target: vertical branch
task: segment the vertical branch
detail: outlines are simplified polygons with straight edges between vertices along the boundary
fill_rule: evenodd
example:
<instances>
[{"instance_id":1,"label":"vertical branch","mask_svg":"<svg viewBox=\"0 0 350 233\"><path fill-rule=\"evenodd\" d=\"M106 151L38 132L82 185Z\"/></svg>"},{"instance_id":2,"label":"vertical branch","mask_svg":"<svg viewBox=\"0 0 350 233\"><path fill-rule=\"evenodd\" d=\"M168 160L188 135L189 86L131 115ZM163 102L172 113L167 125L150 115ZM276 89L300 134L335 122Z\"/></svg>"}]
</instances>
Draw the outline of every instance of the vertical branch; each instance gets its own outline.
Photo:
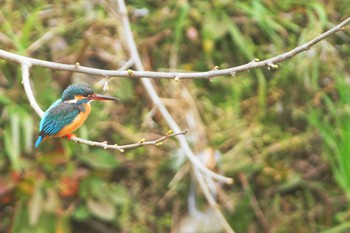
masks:
<instances>
[{"instance_id":1,"label":"vertical branch","mask_svg":"<svg viewBox=\"0 0 350 233\"><path fill-rule=\"evenodd\" d=\"M37 103L33 94L30 84L30 78L29 80L30 75L30 71L31 65L29 62L23 62L21 63L22 77L22 82L27 96L31 106L41 118L44 114L44 113L40 107Z\"/></svg>"},{"instance_id":2,"label":"vertical branch","mask_svg":"<svg viewBox=\"0 0 350 233\"><path fill-rule=\"evenodd\" d=\"M214 178L221 181L228 183L232 183L233 180L231 178L225 177L213 172L209 169L202 163L198 159L191 150L189 145L186 139L183 135L179 135L177 138L181 146L181 148L192 163L195 176L207 200L211 207L213 207L220 223L224 228L226 232L233 233L235 232L231 227L226 220L224 216L221 212L205 181L203 176L205 175L209 178ZM125 35L129 51L130 51L131 57L135 63L136 69L140 71L144 71L144 68L138 52L137 48L132 32L127 14L127 11L124 0L117 0L118 5L120 13L122 16L122 21ZM141 81L148 93L155 106L157 107L165 120L174 133L182 131L167 109L156 92L151 80L149 79L142 78Z\"/></svg>"},{"instance_id":3,"label":"vertical branch","mask_svg":"<svg viewBox=\"0 0 350 233\"><path fill-rule=\"evenodd\" d=\"M205 182L203 175L200 173L198 169L194 167L194 173L197 180L201 189L209 204L214 210L219 222L227 233L235 233L235 232L231 227L227 221L225 217L220 210L217 204L206 183Z\"/></svg>"},{"instance_id":4,"label":"vertical branch","mask_svg":"<svg viewBox=\"0 0 350 233\"><path fill-rule=\"evenodd\" d=\"M138 71L144 71L144 68L138 52L136 44L134 39L132 33L128 17L127 16L127 10L125 4L123 0L117 0L119 11L122 16L121 20L122 20L124 31L129 51L130 51L131 59L133 59L135 66ZM181 132L180 128L164 105L157 93L150 79L141 78L141 81L155 106L156 106L171 129L175 133ZM191 149L186 139L183 135L177 137L182 149L188 158L194 166L198 167L201 172L206 174L210 177L212 177L218 180L229 184L233 182L232 178L225 177L214 172L210 170L201 163L194 154Z\"/></svg>"}]
</instances>

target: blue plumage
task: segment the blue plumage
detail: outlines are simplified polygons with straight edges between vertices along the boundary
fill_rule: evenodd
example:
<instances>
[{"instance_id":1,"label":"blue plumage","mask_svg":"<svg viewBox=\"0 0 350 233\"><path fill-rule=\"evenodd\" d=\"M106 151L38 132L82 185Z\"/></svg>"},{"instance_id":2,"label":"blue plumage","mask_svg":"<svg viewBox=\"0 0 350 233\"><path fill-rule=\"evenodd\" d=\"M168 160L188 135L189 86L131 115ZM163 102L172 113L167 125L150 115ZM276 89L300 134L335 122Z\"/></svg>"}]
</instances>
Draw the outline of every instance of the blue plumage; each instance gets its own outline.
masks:
<instances>
[{"instance_id":1,"label":"blue plumage","mask_svg":"<svg viewBox=\"0 0 350 233\"><path fill-rule=\"evenodd\" d=\"M81 111L85 111L83 107L77 104L72 104L61 102L55 101L58 103L47 111L46 111L40 123L40 130L39 137L36 143L35 148L39 145L45 136L53 136L66 126L72 123L77 116L78 116Z\"/></svg>"},{"instance_id":2,"label":"blue plumage","mask_svg":"<svg viewBox=\"0 0 350 233\"><path fill-rule=\"evenodd\" d=\"M42 134L47 135L54 135L58 133L64 126L68 125L73 122L74 119L78 116L80 111L79 106L72 104L61 103L61 104L50 110L44 121L42 129Z\"/></svg>"},{"instance_id":3,"label":"blue plumage","mask_svg":"<svg viewBox=\"0 0 350 233\"><path fill-rule=\"evenodd\" d=\"M64 101L74 99L74 98L76 95L80 95L84 96L94 94L93 90L86 86L81 84L73 84L69 86L64 91L61 98L63 102Z\"/></svg>"},{"instance_id":4,"label":"blue plumage","mask_svg":"<svg viewBox=\"0 0 350 233\"><path fill-rule=\"evenodd\" d=\"M35 144L36 149L42 141L44 137L43 136L39 136Z\"/></svg>"},{"instance_id":5,"label":"blue plumage","mask_svg":"<svg viewBox=\"0 0 350 233\"><path fill-rule=\"evenodd\" d=\"M49 112L52 108L57 106L58 104L62 102L62 101L63 100L59 99L55 101L46 111L41 119L39 127L39 131L43 130L42 129L42 127L44 123L46 117Z\"/></svg>"}]
</instances>

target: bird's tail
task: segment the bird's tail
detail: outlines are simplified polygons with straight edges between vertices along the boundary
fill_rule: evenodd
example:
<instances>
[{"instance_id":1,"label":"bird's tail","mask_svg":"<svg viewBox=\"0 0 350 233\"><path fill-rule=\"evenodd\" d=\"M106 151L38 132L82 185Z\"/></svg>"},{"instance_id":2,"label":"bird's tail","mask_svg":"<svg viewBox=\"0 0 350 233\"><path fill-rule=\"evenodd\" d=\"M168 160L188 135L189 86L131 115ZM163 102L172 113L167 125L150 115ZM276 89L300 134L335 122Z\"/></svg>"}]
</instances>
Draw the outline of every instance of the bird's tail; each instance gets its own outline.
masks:
<instances>
[{"instance_id":1,"label":"bird's tail","mask_svg":"<svg viewBox=\"0 0 350 233\"><path fill-rule=\"evenodd\" d=\"M39 136L35 143L35 148L37 148L44 138L43 136Z\"/></svg>"}]
</instances>

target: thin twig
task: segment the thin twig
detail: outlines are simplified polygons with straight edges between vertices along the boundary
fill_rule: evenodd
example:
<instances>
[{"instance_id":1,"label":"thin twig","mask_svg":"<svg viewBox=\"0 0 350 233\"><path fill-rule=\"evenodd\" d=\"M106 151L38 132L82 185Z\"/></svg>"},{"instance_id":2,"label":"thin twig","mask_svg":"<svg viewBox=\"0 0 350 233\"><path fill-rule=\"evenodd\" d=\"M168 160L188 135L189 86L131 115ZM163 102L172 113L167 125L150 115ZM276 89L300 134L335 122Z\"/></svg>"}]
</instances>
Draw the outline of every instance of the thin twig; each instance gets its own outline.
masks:
<instances>
[{"instance_id":1,"label":"thin twig","mask_svg":"<svg viewBox=\"0 0 350 233\"><path fill-rule=\"evenodd\" d=\"M133 66L134 64L134 63L133 59L130 59L124 63L118 70L122 71L127 69Z\"/></svg>"},{"instance_id":2,"label":"thin twig","mask_svg":"<svg viewBox=\"0 0 350 233\"><path fill-rule=\"evenodd\" d=\"M168 133L165 135L159 138L154 140L146 141L145 139L141 139L139 142L131 144L123 145L116 145L118 144L113 145L109 144L105 141L106 142L101 142L91 141L84 139L79 138L74 136L70 138L70 140L87 145L92 146L96 146L101 147L105 149L115 149L124 152L124 149L127 149L140 147L148 145L158 146L162 145L161 142L171 137L182 135L187 133L187 129L177 133Z\"/></svg>"},{"instance_id":3,"label":"thin twig","mask_svg":"<svg viewBox=\"0 0 350 233\"><path fill-rule=\"evenodd\" d=\"M196 167L193 167L193 169L194 173L199 185L211 208L213 208L218 220L224 229L226 233L235 233L235 232L231 227L227 221L223 214L220 210L218 205L216 201L210 192L210 191L207 184L206 184L203 176Z\"/></svg>"},{"instance_id":4,"label":"thin twig","mask_svg":"<svg viewBox=\"0 0 350 233\"><path fill-rule=\"evenodd\" d=\"M308 50L313 46L324 39L333 34L344 29L350 22L350 16L344 20L344 21L310 41L287 52L271 58L259 61L259 59L255 59L251 62L239 66L226 69L215 69L204 72L160 72L146 71L138 69L137 71L129 70L125 71L115 70L106 70L80 66L51 62L33 58L22 56L2 50L0 50L0 58L4 60L15 62L20 64L26 61L34 66L38 66L45 67L50 69L82 73L99 76L122 77L138 78L171 79L207 79L222 76L231 76L240 72L264 67L271 68L278 68L277 64L289 59L302 52Z\"/></svg>"},{"instance_id":5,"label":"thin twig","mask_svg":"<svg viewBox=\"0 0 350 233\"><path fill-rule=\"evenodd\" d=\"M25 61L21 63L22 75L22 82L27 96L31 106L41 118L45 114L37 103L33 94L32 89L30 84L30 80L29 78L30 74L30 70L31 64Z\"/></svg>"}]
</instances>

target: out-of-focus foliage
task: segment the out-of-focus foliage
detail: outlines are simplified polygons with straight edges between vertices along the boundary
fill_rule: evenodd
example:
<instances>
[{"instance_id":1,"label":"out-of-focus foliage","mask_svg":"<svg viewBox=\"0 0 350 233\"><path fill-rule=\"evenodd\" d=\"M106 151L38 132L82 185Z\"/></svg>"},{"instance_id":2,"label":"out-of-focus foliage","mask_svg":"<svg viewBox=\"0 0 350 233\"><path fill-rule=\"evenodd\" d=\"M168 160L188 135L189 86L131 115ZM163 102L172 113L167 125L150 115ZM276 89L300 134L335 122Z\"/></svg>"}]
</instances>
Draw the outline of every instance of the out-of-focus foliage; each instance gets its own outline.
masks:
<instances>
[{"instance_id":1,"label":"out-of-focus foliage","mask_svg":"<svg viewBox=\"0 0 350 233\"><path fill-rule=\"evenodd\" d=\"M350 133L349 98L350 37L348 27L307 51L279 65L277 70L260 69L238 74L234 77L221 77L211 80L180 81L156 81L157 89L182 128L188 127L184 117L189 109L196 109L198 114L195 120L206 137L199 140L193 146L197 153L205 145L221 152L219 169L237 181L231 186L221 186L217 201L235 232L349 232L349 202L350 188L349 137ZM187 195L190 184L189 175L169 192L169 183L179 167L177 141L167 140L162 147L145 147L121 153L76 144L59 139L47 140L35 151L32 145L37 136L39 118L30 107L22 86L19 66L0 60L0 232L170 232L185 222L187 211ZM308 41L350 15L349 1L297 1L293 0L211 1L154 1L134 0L127 2L132 26L145 67L149 70L162 70L205 71L217 66L224 68L235 66L251 61L255 58L264 59L280 54ZM40 1L0 1L0 49L46 60L115 70L129 59L115 1ZM118 96L122 101L116 105L112 103L94 103L91 115L83 127L76 132L80 137L123 144L152 138L169 130L159 114L154 112L143 88L137 80L115 78L110 81L108 95ZM86 82L98 92L102 92L102 78L35 67L31 71L32 84L38 103L45 109L59 97L63 89L71 82ZM181 99L182 87L190 91L192 98ZM259 215L253 201L256 197L263 215ZM204 212L207 205L202 198L198 204ZM250 186L244 185L243 177L247 177Z\"/></svg>"}]
</instances>

